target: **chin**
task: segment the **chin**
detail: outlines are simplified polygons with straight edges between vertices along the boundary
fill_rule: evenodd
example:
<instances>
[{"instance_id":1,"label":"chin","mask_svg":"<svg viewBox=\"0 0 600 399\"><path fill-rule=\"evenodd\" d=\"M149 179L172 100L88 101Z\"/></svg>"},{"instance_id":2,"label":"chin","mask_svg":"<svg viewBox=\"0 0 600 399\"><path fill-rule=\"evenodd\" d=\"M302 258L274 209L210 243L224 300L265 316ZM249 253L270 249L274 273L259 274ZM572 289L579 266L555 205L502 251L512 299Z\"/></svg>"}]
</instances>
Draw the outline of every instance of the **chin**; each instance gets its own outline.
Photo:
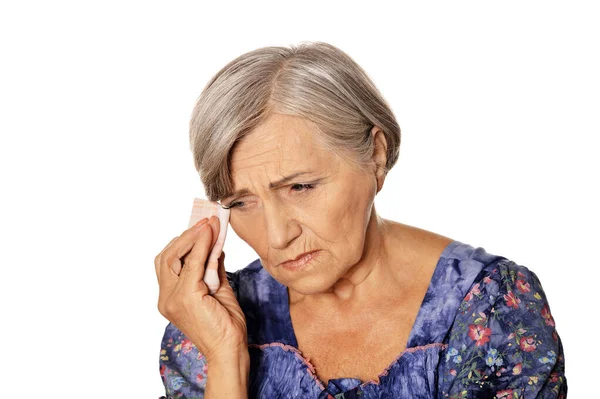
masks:
<instances>
[{"instance_id":1,"label":"chin","mask_svg":"<svg viewBox=\"0 0 600 399\"><path fill-rule=\"evenodd\" d=\"M303 278L302 277L296 278L286 278L286 286L301 294L306 295L320 294L325 293L332 292L335 285L341 277L336 274L334 275L331 270L318 274L308 275Z\"/></svg>"}]
</instances>

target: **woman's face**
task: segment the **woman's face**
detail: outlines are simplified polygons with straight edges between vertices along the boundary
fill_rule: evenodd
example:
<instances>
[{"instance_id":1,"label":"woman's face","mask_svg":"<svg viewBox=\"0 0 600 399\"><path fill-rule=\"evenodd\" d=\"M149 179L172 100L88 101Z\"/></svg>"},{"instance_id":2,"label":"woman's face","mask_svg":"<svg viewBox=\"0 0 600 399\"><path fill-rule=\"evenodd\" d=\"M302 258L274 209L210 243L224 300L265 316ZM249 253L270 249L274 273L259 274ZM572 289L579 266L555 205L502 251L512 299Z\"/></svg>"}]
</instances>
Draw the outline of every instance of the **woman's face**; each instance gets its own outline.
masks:
<instances>
[{"instance_id":1,"label":"woman's face","mask_svg":"<svg viewBox=\"0 0 600 399\"><path fill-rule=\"evenodd\" d=\"M224 206L231 206L230 223L235 232L256 251L264 268L279 282L305 295L326 291L362 258L367 228L372 214L373 201L378 188L374 165L371 174L360 170L337 155L324 149L313 132L313 123L302 118L274 113L268 120L237 143L232 152L231 167L235 192L245 189L246 193L231 195L221 201ZM316 250L318 254L301 269L290 271L278 265L284 261L294 259L301 254Z\"/></svg>"}]
</instances>

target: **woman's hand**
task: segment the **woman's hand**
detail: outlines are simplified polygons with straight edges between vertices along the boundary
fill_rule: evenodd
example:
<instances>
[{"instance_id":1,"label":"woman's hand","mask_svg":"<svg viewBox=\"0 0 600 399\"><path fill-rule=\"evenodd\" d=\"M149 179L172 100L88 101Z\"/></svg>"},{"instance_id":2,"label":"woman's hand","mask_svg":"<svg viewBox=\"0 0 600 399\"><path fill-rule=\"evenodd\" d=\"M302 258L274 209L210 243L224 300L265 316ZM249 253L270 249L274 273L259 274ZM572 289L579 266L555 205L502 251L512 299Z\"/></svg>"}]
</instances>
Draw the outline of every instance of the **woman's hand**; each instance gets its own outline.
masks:
<instances>
[{"instance_id":1,"label":"woman's hand","mask_svg":"<svg viewBox=\"0 0 600 399\"><path fill-rule=\"evenodd\" d=\"M209 295L209 289L203 281L205 266L210 251L218 236L220 227L218 218L213 216L209 219L205 218L173 240L155 257L155 265L159 286L158 311L191 340L208 361L221 357L247 353L247 329L245 317L232 289L227 280L224 264L224 251L219 259L218 273L220 280L220 287L213 296Z\"/></svg>"}]
</instances>

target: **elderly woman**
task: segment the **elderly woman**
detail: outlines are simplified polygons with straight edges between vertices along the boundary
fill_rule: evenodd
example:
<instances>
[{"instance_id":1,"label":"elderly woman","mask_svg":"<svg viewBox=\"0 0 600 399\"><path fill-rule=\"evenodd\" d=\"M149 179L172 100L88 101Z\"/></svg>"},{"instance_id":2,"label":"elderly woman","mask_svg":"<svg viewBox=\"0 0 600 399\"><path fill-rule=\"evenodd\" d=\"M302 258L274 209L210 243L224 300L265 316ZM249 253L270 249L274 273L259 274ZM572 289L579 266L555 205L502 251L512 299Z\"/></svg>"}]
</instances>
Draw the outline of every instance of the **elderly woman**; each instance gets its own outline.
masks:
<instances>
[{"instance_id":1,"label":"elderly woman","mask_svg":"<svg viewBox=\"0 0 600 399\"><path fill-rule=\"evenodd\" d=\"M399 154L400 130L391 108L365 72L346 54L330 44L318 42L286 47L264 47L242 55L223 67L205 87L194 110L190 129L191 150L209 199L230 209L230 224L239 237L251 246L259 258L237 272L225 272L222 255L219 267L221 287L212 297L203 281L204 263L220 227L213 217L172 240L154 260L160 287L159 310L168 320L160 355L160 373L168 398L540 398L567 397L563 350L541 283L532 271L506 258L435 233L380 217L373 204ZM184 263L181 273L172 265Z\"/></svg>"}]
</instances>

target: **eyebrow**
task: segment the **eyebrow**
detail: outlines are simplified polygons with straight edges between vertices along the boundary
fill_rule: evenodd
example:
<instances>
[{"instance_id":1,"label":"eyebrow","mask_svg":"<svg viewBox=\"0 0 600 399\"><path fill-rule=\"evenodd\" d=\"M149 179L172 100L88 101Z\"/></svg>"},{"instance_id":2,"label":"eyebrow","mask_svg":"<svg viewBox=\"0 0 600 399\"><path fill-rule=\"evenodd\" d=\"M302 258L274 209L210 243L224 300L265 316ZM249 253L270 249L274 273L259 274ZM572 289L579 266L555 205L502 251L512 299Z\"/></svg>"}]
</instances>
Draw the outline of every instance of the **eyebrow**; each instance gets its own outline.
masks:
<instances>
[{"instance_id":1,"label":"eyebrow","mask_svg":"<svg viewBox=\"0 0 600 399\"><path fill-rule=\"evenodd\" d=\"M290 175L284 177L274 182L269 182L269 189L274 189L290 181L299 176L312 173L312 171L303 171L301 172L297 172ZM251 193L249 189L245 188L229 194L227 194L222 198L224 199L232 197L237 197L249 194Z\"/></svg>"}]
</instances>

